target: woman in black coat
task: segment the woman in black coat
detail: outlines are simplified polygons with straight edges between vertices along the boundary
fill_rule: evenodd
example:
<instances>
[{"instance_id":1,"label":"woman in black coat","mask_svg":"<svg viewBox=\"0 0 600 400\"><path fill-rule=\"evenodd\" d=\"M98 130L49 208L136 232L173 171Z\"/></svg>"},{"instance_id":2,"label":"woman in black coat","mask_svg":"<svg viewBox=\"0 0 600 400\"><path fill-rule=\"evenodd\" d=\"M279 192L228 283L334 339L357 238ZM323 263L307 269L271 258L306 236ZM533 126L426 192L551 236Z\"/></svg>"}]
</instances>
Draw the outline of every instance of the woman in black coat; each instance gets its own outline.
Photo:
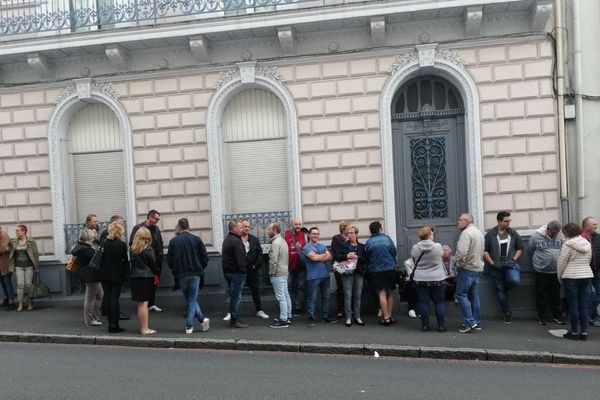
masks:
<instances>
[{"instance_id":1,"label":"woman in black coat","mask_svg":"<svg viewBox=\"0 0 600 400\"><path fill-rule=\"evenodd\" d=\"M132 292L132 300L137 302L137 313L140 326L141 335L148 335L155 334L156 331L148 327L148 303L154 300L155 291L155 287L158 283L158 274L156 257L151 246L152 240L150 232L147 228L142 227L135 233L130 251L131 261L131 272L130 272Z\"/></svg>"},{"instance_id":2,"label":"woman in black coat","mask_svg":"<svg viewBox=\"0 0 600 400\"><path fill-rule=\"evenodd\" d=\"M80 277L85 283L86 288L84 302L84 323L88 326L97 326L102 325L101 319L101 308L103 296L103 290L100 281L99 271L89 268L90 261L95 254L95 250L93 244L96 238L96 234L94 230L88 229L84 229L79 240L72 250L72 255L77 257L76 262L79 268L79 273Z\"/></svg>"},{"instance_id":3,"label":"woman in black coat","mask_svg":"<svg viewBox=\"0 0 600 400\"><path fill-rule=\"evenodd\" d=\"M119 317L120 313L119 300L122 286L129 274L129 265L127 251L127 246L123 240L124 234L124 228L122 223L114 222L109 225L107 238L104 243L104 251L101 264L100 273L101 282L108 304L107 315L109 324L108 329L108 333L116 333L124 331L119 325Z\"/></svg>"}]
</instances>

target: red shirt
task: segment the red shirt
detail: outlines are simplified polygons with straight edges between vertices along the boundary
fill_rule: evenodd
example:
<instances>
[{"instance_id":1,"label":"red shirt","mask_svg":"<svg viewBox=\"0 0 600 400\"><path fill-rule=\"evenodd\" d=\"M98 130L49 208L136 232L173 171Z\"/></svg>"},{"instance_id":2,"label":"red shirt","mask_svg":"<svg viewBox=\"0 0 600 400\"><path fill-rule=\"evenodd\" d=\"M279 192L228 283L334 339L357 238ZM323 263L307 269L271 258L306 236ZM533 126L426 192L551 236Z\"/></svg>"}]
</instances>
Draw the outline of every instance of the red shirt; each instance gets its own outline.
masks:
<instances>
[{"instance_id":1,"label":"red shirt","mask_svg":"<svg viewBox=\"0 0 600 400\"><path fill-rule=\"evenodd\" d=\"M294 233L294 237L295 247L292 240L292 232L293 231L289 230L285 232L284 238L288 246L289 252L288 268L290 272L294 272L296 270L298 262L298 255L296 249L296 247L299 251L303 251L304 246L306 243L306 236L305 232L301 230Z\"/></svg>"}]
</instances>

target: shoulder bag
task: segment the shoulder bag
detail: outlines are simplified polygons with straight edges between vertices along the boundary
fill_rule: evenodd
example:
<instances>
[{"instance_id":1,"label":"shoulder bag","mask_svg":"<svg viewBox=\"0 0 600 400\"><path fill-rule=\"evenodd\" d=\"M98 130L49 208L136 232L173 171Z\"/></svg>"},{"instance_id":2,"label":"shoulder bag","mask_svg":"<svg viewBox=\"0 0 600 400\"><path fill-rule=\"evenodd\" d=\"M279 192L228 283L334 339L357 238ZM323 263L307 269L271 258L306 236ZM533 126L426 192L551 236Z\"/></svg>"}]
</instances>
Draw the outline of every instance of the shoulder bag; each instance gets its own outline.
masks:
<instances>
[{"instance_id":1,"label":"shoulder bag","mask_svg":"<svg viewBox=\"0 0 600 400\"><path fill-rule=\"evenodd\" d=\"M50 290L48 286L41 281L40 271L36 269L34 271L31 289L30 288L29 295L30 299L37 299L47 297L50 295Z\"/></svg>"}]
</instances>

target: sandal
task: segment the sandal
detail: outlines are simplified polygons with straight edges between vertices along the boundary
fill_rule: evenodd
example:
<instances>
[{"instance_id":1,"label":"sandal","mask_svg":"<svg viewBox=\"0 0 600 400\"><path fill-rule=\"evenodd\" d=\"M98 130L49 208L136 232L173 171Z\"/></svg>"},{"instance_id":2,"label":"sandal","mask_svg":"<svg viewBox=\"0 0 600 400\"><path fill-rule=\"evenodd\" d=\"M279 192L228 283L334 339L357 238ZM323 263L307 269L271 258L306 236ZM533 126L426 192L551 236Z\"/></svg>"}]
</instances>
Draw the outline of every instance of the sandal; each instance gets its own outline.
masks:
<instances>
[{"instance_id":1,"label":"sandal","mask_svg":"<svg viewBox=\"0 0 600 400\"><path fill-rule=\"evenodd\" d=\"M361 326L365 326L365 323L360 319L354 319L354 321L357 325Z\"/></svg>"},{"instance_id":2,"label":"sandal","mask_svg":"<svg viewBox=\"0 0 600 400\"><path fill-rule=\"evenodd\" d=\"M379 321L379 324L383 326L390 326L391 324L391 323L390 319L384 319Z\"/></svg>"},{"instance_id":3,"label":"sandal","mask_svg":"<svg viewBox=\"0 0 600 400\"><path fill-rule=\"evenodd\" d=\"M146 335L152 335L156 333L156 330L151 329L147 329L147 330L141 332L141 334L145 336Z\"/></svg>"}]
</instances>

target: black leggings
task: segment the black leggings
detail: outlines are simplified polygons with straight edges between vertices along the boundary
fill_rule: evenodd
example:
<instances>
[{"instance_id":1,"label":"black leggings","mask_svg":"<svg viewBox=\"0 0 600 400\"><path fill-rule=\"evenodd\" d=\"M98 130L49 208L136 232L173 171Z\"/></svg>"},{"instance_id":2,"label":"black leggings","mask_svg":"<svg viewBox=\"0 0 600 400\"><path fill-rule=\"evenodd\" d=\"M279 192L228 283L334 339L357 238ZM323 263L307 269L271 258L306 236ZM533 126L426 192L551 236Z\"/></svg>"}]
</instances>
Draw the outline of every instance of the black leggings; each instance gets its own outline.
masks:
<instances>
[{"instance_id":1,"label":"black leggings","mask_svg":"<svg viewBox=\"0 0 600 400\"><path fill-rule=\"evenodd\" d=\"M103 281L101 282L104 293L104 298L106 301L107 308L106 312L109 324L109 327L119 327L119 320L120 312L119 301L121 290L123 283L122 281Z\"/></svg>"}]
</instances>

